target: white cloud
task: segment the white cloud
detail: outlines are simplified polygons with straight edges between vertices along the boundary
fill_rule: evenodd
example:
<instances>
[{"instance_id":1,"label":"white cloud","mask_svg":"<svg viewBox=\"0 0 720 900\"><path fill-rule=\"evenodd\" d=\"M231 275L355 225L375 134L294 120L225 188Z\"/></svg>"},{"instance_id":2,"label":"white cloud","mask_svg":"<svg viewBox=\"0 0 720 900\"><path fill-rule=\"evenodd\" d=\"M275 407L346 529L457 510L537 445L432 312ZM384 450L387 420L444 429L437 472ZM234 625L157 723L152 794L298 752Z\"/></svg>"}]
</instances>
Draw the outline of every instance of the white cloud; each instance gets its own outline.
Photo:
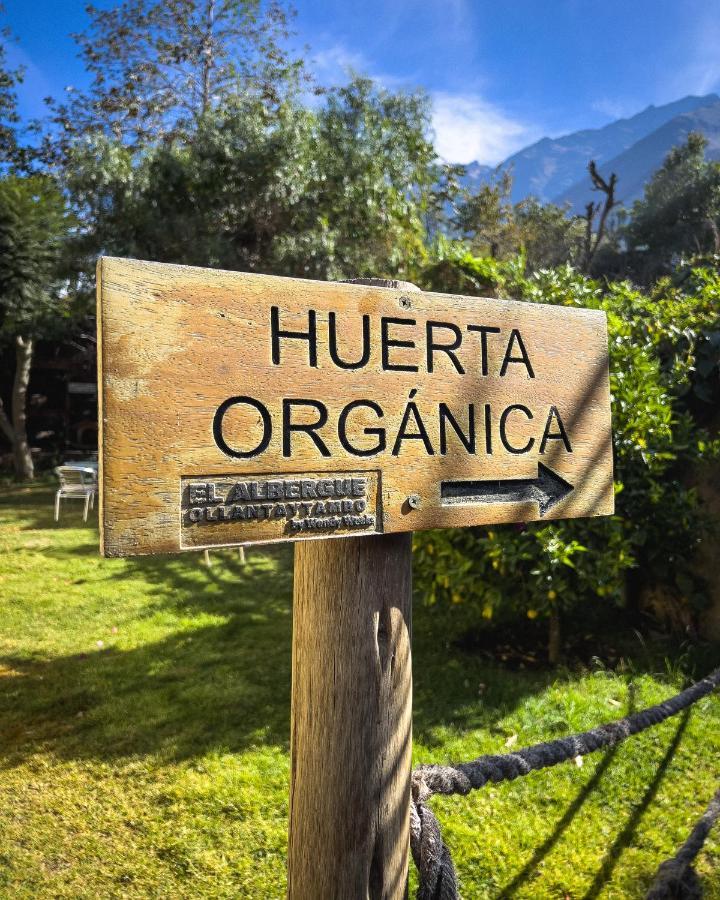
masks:
<instances>
[{"instance_id":1,"label":"white cloud","mask_svg":"<svg viewBox=\"0 0 720 900\"><path fill-rule=\"evenodd\" d=\"M435 142L439 155L447 161L455 163L467 163L475 161L486 164L496 164L504 160L508 155L530 143L538 137L538 129L513 118L476 94L454 94L446 92L432 93Z\"/></svg>"},{"instance_id":2,"label":"white cloud","mask_svg":"<svg viewBox=\"0 0 720 900\"><path fill-rule=\"evenodd\" d=\"M335 43L320 50L311 56L310 63L319 81L323 84L337 84L346 81L348 71L367 73L370 67L368 62L362 53L350 50L340 43Z\"/></svg>"}]
</instances>

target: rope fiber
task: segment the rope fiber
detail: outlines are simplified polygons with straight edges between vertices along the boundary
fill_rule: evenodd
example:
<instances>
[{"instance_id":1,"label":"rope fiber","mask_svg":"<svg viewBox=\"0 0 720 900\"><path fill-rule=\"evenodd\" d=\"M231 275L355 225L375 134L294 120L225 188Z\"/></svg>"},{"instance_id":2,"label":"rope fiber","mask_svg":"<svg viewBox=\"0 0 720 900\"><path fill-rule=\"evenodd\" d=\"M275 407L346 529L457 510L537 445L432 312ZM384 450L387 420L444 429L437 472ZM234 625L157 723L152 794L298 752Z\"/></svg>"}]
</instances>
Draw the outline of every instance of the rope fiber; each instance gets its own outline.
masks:
<instances>
[{"instance_id":1,"label":"rope fiber","mask_svg":"<svg viewBox=\"0 0 720 900\"><path fill-rule=\"evenodd\" d=\"M701 897L702 893L697 876L692 865L703 846L711 829L720 816L720 789L718 789L703 815L696 824L685 842L674 857L665 861L659 868L646 900L694 900Z\"/></svg>"},{"instance_id":2,"label":"rope fiber","mask_svg":"<svg viewBox=\"0 0 720 900\"><path fill-rule=\"evenodd\" d=\"M410 834L412 855L419 874L418 900L459 900L457 878L450 852L443 840L438 821L426 803L435 794L466 794L491 782L496 783L526 775L533 771L556 765L616 744L657 724L682 711L714 691L720 684L720 667L704 678L666 701L591 730L563 738L536 744L512 753L482 756L468 763L445 765L420 765L413 771ZM676 857L668 862L668 869L686 850L687 842ZM672 894L657 894L652 900L659 900ZM705 834L718 816L717 811ZM701 843L689 862L700 849ZM695 836L695 829L688 842ZM687 862L683 871L690 867Z\"/></svg>"}]
</instances>

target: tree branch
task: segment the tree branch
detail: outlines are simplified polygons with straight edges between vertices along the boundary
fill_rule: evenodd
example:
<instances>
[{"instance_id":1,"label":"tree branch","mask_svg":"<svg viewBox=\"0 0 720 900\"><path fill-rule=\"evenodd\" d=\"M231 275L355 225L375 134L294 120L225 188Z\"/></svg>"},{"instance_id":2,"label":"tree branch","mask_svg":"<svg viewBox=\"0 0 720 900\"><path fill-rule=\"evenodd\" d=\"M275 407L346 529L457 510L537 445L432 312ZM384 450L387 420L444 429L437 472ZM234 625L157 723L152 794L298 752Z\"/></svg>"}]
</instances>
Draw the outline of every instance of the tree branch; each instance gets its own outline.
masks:
<instances>
[{"instance_id":1,"label":"tree branch","mask_svg":"<svg viewBox=\"0 0 720 900\"><path fill-rule=\"evenodd\" d=\"M607 181L600 175L595 161L591 160L588 166L588 170L593 184L593 190L605 193L605 199L603 204L591 202L587 204L585 217L586 227L583 267L584 274L589 274L590 268L599 246L604 236L608 217L611 211L617 204L615 197L615 190L617 183L617 173L612 173ZM601 213L597 230L593 239L592 225L596 215L601 209Z\"/></svg>"}]
</instances>

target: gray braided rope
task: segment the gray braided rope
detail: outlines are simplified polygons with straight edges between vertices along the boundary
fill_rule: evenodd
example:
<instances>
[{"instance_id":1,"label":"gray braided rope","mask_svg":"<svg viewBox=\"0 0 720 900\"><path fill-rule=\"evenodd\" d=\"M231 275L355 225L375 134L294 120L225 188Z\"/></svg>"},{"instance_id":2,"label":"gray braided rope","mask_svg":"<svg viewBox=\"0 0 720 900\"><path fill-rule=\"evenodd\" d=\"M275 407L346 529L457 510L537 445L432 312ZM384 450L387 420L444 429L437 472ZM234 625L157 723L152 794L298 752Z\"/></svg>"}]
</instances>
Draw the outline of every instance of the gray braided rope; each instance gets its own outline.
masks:
<instances>
[{"instance_id":1,"label":"gray braided rope","mask_svg":"<svg viewBox=\"0 0 720 900\"><path fill-rule=\"evenodd\" d=\"M423 765L416 767L412 774L411 851L420 876L417 900L458 900L457 878L449 849L443 842L438 822L426 803L433 794L466 794L491 782L496 783L526 775L533 771L553 766L616 744L657 724L682 711L709 694L720 685L720 667L704 678L666 701L591 730L548 742L542 742L512 753L482 756L470 762L450 765Z\"/></svg>"},{"instance_id":2,"label":"gray braided rope","mask_svg":"<svg viewBox=\"0 0 720 900\"><path fill-rule=\"evenodd\" d=\"M663 862L659 868L650 890L647 895L647 900L694 900L701 897L702 892L692 864L703 846L711 829L720 816L720 789L718 789L705 811L692 830L688 838L674 857Z\"/></svg>"}]
</instances>

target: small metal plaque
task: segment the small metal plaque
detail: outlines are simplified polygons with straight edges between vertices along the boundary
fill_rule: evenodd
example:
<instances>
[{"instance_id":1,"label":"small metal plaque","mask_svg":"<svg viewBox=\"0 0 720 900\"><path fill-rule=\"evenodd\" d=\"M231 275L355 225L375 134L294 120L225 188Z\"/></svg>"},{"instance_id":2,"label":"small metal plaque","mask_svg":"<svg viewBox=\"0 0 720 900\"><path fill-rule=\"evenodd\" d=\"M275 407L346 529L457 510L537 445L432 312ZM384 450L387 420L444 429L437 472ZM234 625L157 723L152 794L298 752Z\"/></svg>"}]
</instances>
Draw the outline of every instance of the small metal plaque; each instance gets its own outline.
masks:
<instances>
[{"instance_id":1,"label":"small metal plaque","mask_svg":"<svg viewBox=\"0 0 720 900\"><path fill-rule=\"evenodd\" d=\"M195 476L182 478L180 490L181 526L181 548L212 547L262 541L274 541L297 537L324 537L374 533L378 531L379 477L377 472L368 471L246 476Z\"/></svg>"}]
</instances>

